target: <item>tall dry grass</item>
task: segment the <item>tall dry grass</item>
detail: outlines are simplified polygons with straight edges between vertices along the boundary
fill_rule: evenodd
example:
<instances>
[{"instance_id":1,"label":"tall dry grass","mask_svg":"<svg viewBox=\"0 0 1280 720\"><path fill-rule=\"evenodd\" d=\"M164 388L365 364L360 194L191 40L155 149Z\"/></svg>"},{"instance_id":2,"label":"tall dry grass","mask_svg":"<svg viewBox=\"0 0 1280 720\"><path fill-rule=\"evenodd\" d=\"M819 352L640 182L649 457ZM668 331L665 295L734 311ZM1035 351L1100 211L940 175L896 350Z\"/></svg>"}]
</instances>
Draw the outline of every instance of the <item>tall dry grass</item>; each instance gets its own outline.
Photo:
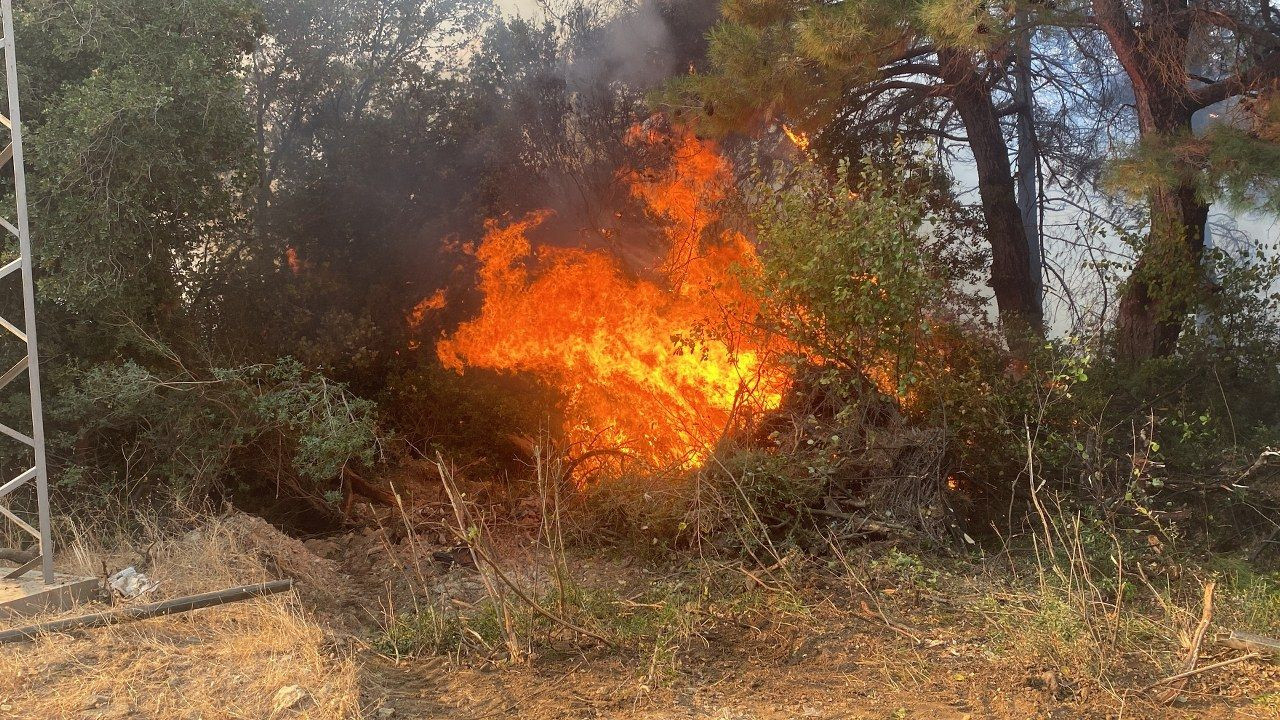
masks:
<instances>
[{"instance_id":1,"label":"tall dry grass","mask_svg":"<svg viewBox=\"0 0 1280 720\"><path fill-rule=\"evenodd\" d=\"M0 718L141 718L158 720L240 718L361 718L357 666L350 652L334 646L321 626L307 617L292 593L172 616L74 633L44 636L33 642L0 647ZM100 576L103 566L114 569L150 559L147 574L162 585L142 603L267 580L269 573L252 552L241 546L222 519L209 519L185 533L163 533L151 526L127 542L122 534L91 542L78 534L64 549L65 571ZM276 713L275 698L284 689L301 699L290 709ZM0 627L15 627L33 618L0 620ZM102 608L82 606L69 615Z\"/></svg>"}]
</instances>

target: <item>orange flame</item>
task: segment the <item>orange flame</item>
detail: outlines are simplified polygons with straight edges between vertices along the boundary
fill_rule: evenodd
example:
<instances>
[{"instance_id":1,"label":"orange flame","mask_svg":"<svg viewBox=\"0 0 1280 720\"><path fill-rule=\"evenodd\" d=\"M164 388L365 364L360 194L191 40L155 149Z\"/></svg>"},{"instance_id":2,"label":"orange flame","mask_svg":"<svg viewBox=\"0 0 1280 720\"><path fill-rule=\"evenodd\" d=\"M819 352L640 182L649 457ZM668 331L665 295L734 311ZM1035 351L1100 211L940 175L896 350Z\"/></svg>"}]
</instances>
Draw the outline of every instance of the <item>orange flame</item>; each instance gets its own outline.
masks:
<instances>
[{"instance_id":1,"label":"orange flame","mask_svg":"<svg viewBox=\"0 0 1280 720\"><path fill-rule=\"evenodd\" d=\"M781 127L784 133L796 147L802 152L808 152L811 142L807 133L794 131L790 126L783 124Z\"/></svg>"},{"instance_id":2,"label":"orange flame","mask_svg":"<svg viewBox=\"0 0 1280 720\"><path fill-rule=\"evenodd\" d=\"M447 304L445 293L443 289L437 291L432 295L424 299L415 305L406 318L409 329L415 333L421 332L429 315L444 309ZM409 347L412 351L421 348L420 340L409 340Z\"/></svg>"},{"instance_id":3,"label":"orange flame","mask_svg":"<svg viewBox=\"0 0 1280 720\"><path fill-rule=\"evenodd\" d=\"M729 166L713 147L687 134L661 137L639 125L627 137L632 143L674 142L673 166L656 178L635 173L630 178L633 195L646 205L668 248L653 281L630 276L613 255L603 251L547 246L534 248L527 235L550 217L543 211L511 223L488 222L486 235L474 254L479 263L479 287L484 297L481 313L437 346L442 363L461 372L466 366L535 374L564 393L568 440L589 447L616 447L658 465L694 466L704 460L717 439L780 405L791 375L778 361L776 341L750 324L760 304L741 283L739 269L756 267L755 247L740 232L712 230L719 217L715 207L732 186Z\"/></svg>"},{"instance_id":4,"label":"orange flame","mask_svg":"<svg viewBox=\"0 0 1280 720\"><path fill-rule=\"evenodd\" d=\"M446 298L443 288L418 303L411 311L407 319L408 324L410 328L416 330L421 328L425 320L430 313L442 310L446 307Z\"/></svg>"},{"instance_id":5,"label":"orange flame","mask_svg":"<svg viewBox=\"0 0 1280 720\"><path fill-rule=\"evenodd\" d=\"M298 275L303 271L305 264L295 247L286 247L285 260L287 265L293 275Z\"/></svg>"}]
</instances>

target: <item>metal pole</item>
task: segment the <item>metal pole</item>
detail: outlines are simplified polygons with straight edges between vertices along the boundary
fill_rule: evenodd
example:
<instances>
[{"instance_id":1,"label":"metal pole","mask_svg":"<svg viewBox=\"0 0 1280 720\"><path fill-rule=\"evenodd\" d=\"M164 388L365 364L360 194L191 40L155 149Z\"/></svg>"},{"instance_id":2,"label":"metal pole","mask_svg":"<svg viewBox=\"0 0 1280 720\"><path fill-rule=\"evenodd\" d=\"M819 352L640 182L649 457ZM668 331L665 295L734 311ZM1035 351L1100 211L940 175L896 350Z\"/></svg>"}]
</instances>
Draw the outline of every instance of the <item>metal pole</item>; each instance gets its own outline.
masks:
<instances>
[{"instance_id":1,"label":"metal pole","mask_svg":"<svg viewBox=\"0 0 1280 720\"><path fill-rule=\"evenodd\" d=\"M0 632L0 644L33 639L42 634L60 632L75 629L93 628L187 612L230 603L282 593L292 589L293 583L292 578L254 585L238 587L139 606L123 607L90 615L47 622Z\"/></svg>"},{"instance_id":2,"label":"metal pole","mask_svg":"<svg viewBox=\"0 0 1280 720\"><path fill-rule=\"evenodd\" d=\"M27 203L18 80L13 23L12 0L0 0L0 7L8 100L15 188L16 214L25 315L25 330L27 350L33 447L35 456L36 486L38 506L40 543L43 577L46 585L54 582L53 559L48 488L48 473L44 433L36 324L32 254Z\"/></svg>"}]
</instances>

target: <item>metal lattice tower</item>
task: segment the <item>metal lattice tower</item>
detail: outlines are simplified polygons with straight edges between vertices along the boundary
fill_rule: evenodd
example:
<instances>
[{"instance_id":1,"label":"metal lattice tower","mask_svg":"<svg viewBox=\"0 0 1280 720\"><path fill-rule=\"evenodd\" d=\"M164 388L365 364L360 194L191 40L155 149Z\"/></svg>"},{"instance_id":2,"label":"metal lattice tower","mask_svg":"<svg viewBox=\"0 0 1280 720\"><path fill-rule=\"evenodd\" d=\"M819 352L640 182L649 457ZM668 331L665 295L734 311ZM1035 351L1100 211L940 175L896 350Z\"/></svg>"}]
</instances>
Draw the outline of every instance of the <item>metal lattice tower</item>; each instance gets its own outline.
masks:
<instances>
[{"instance_id":1,"label":"metal lattice tower","mask_svg":"<svg viewBox=\"0 0 1280 720\"><path fill-rule=\"evenodd\" d=\"M8 110L8 116L0 115L0 123L10 132L10 143L0 153L0 167L12 167L15 206L12 223L0 209L0 253L11 248L11 241L17 239L18 257L0 266L0 288L7 292L14 282L12 276L20 277L24 315L21 328L0 316L0 343L12 343L14 339L25 344L25 356L0 376L0 393L15 393L14 383L25 374L29 390L31 435L0 423L0 442L9 447L15 442L27 447L19 455L30 459L32 467L0 485L0 514L22 531L33 536L39 542L39 555L5 577L17 578L41 566L45 585L53 584L54 580L48 489L48 470L45 449L35 315L32 253L27 204L13 19L12 0L0 0ZM17 515L8 506L7 497L20 488L30 486L33 482L36 493L38 521L36 527ZM10 451L7 446L0 454L10 457Z\"/></svg>"}]
</instances>

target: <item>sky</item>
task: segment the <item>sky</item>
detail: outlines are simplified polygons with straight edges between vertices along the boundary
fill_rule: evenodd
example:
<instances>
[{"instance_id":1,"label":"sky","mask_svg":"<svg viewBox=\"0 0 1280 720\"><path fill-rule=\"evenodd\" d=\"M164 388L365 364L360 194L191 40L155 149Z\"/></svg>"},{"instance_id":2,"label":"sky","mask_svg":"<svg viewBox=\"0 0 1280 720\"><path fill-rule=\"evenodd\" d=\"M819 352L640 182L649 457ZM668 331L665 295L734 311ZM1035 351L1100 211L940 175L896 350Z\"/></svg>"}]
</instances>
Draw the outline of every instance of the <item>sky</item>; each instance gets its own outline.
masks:
<instances>
[{"instance_id":1,"label":"sky","mask_svg":"<svg viewBox=\"0 0 1280 720\"><path fill-rule=\"evenodd\" d=\"M533 17L540 13L537 0L496 0L496 4L505 14L514 15L520 15L526 17Z\"/></svg>"}]
</instances>

